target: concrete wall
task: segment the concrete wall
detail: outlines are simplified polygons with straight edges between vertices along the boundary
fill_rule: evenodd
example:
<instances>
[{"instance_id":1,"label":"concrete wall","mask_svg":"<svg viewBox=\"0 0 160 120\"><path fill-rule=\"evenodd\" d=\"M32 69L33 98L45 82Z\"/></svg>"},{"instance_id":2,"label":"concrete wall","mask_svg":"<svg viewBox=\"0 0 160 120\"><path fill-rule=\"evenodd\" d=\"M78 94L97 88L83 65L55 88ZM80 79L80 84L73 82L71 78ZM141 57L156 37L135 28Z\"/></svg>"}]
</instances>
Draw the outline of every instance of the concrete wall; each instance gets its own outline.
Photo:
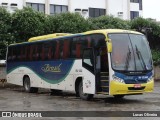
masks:
<instances>
[{"instance_id":1,"label":"concrete wall","mask_svg":"<svg viewBox=\"0 0 160 120\"><path fill-rule=\"evenodd\" d=\"M160 64L159 66L155 66L154 69L155 76L154 74L155 81L156 80L160 80Z\"/></svg>"}]
</instances>

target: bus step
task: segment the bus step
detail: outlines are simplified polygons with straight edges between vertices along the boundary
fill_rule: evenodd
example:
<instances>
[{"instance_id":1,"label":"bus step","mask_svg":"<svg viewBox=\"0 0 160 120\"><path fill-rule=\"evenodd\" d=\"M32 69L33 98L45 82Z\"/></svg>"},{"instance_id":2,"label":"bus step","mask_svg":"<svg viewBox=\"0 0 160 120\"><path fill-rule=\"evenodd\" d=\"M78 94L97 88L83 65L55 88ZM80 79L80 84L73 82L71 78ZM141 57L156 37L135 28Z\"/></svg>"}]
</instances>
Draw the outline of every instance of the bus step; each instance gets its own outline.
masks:
<instances>
[{"instance_id":1,"label":"bus step","mask_svg":"<svg viewBox=\"0 0 160 120\"><path fill-rule=\"evenodd\" d=\"M109 82L105 80L101 80L101 86L109 86Z\"/></svg>"},{"instance_id":2,"label":"bus step","mask_svg":"<svg viewBox=\"0 0 160 120\"><path fill-rule=\"evenodd\" d=\"M109 92L105 92L101 91L103 92L97 92L97 94L109 95Z\"/></svg>"},{"instance_id":3,"label":"bus step","mask_svg":"<svg viewBox=\"0 0 160 120\"><path fill-rule=\"evenodd\" d=\"M100 75L103 76L109 76L109 73L107 72L100 72Z\"/></svg>"},{"instance_id":4,"label":"bus step","mask_svg":"<svg viewBox=\"0 0 160 120\"><path fill-rule=\"evenodd\" d=\"M101 86L101 90L104 92L109 92L109 86Z\"/></svg>"},{"instance_id":5,"label":"bus step","mask_svg":"<svg viewBox=\"0 0 160 120\"><path fill-rule=\"evenodd\" d=\"M109 88L109 86L100 86L103 88Z\"/></svg>"},{"instance_id":6,"label":"bus step","mask_svg":"<svg viewBox=\"0 0 160 120\"><path fill-rule=\"evenodd\" d=\"M103 80L109 80L109 76L100 76L100 79Z\"/></svg>"},{"instance_id":7,"label":"bus step","mask_svg":"<svg viewBox=\"0 0 160 120\"><path fill-rule=\"evenodd\" d=\"M99 80L102 82L109 82L109 80Z\"/></svg>"}]
</instances>

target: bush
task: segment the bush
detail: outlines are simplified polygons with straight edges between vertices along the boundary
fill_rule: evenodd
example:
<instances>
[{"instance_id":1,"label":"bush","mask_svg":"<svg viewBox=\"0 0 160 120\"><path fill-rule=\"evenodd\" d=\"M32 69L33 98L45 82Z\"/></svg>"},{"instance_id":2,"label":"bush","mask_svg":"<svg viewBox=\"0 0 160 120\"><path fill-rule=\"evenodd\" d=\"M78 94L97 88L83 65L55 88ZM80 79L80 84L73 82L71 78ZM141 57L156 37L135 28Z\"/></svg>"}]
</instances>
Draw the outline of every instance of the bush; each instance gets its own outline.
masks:
<instances>
[{"instance_id":1,"label":"bush","mask_svg":"<svg viewBox=\"0 0 160 120\"><path fill-rule=\"evenodd\" d=\"M160 25L154 21L153 21L149 19L145 19L140 17L138 18L137 18L133 20L132 19L130 26L131 24L131 29L133 29L142 33L145 34L148 39L149 42L152 49L159 48L160 48Z\"/></svg>"},{"instance_id":2,"label":"bush","mask_svg":"<svg viewBox=\"0 0 160 120\"><path fill-rule=\"evenodd\" d=\"M114 18L113 16L99 16L101 17L93 18L88 19L91 21L92 25L92 29L130 29L130 27L129 22L118 18Z\"/></svg>"},{"instance_id":3,"label":"bush","mask_svg":"<svg viewBox=\"0 0 160 120\"><path fill-rule=\"evenodd\" d=\"M26 41L31 37L35 36L42 35L45 33L45 25L44 23L46 22L46 18L45 14L42 13L34 10L31 8L29 8L25 7L25 8L21 10L17 10L14 14L13 12L12 19L12 31L15 37L15 41L18 42L22 42Z\"/></svg>"},{"instance_id":4,"label":"bush","mask_svg":"<svg viewBox=\"0 0 160 120\"><path fill-rule=\"evenodd\" d=\"M77 13L60 13L62 14L57 14L53 16L48 16L48 22L49 26L48 24L47 26L49 33L78 33L90 30L91 26L90 22L79 14Z\"/></svg>"},{"instance_id":5,"label":"bush","mask_svg":"<svg viewBox=\"0 0 160 120\"><path fill-rule=\"evenodd\" d=\"M6 54L6 47L8 43L9 45L12 41L11 26L11 15L7 10L2 7L0 7L0 59L5 59L6 57L5 58Z\"/></svg>"},{"instance_id":6,"label":"bush","mask_svg":"<svg viewBox=\"0 0 160 120\"><path fill-rule=\"evenodd\" d=\"M152 52L153 62L155 66L160 65L160 50L156 49L158 50L152 50Z\"/></svg>"}]
</instances>

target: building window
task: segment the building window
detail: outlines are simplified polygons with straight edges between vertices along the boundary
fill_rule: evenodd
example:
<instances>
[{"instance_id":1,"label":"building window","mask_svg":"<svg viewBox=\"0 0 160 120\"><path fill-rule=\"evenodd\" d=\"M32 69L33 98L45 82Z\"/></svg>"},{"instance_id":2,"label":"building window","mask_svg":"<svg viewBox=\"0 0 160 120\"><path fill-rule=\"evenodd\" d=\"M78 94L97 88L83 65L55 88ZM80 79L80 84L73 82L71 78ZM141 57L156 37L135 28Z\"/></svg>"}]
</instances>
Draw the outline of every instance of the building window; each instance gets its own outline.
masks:
<instances>
[{"instance_id":1,"label":"building window","mask_svg":"<svg viewBox=\"0 0 160 120\"><path fill-rule=\"evenodd\" d=\"M89 8L89 17L100 17L98 16L106 15L106 9L94 8Z\"/></svg>"},{"instance_id":2,"label":"building window","mask_svg":"<svg viewBox=\"0 0 160 120\"><path fill-rule=\"evenodd\" d=\"M139 10L142 10L142 0L130 0L130 2L135 3L139 3Z\"/></svg>"},{"instance_id":3,"label":"building window","mask_svg":"<svg viewBox=\"0 0 160 120\"><path fill-rule=\"evenodd\" d=\"M137 17L139 17L139 12L137 11L130 11L130 16L131 20Z\"/></svg>"},{"instance_id":4,"label":"building window","mask_svg":"<svg viewBox=\"0 0 160 120\"><path fill-rule=\"evenodd\" d=\"M52 15L61 13L69 11L68 10L68 6L62 5L52 5L51 3L50 8L50 14Z\"/></svg>"},{"instance_id":5,"label":"building window","mask_svg":"<svg viewBox=\"0 0 160 120\"><path fill-rule=\"evenodd\" d=\"M139 0L130 0L130 2L137 3L139 3Z\"/></svg>"},{"instance_id":6,"label":"building window","mask_svg":"<svg viewBox=\"0 0 160 120\"><path fill-rule=\"evenodd\" d=\"M45 5L44 4L34 3L26 3L26 6L28 6L35 10L40 12L45 13Z\"/></svg>"},{"instance_id":7,"label":"building window","mask_svg":"<svg viewBox=\"0 0 160 120\"><path fill-rule=\"evenodd\" d=\"M139 10L143 10L142 4L142 0L139 0Z\"/></svg>"}]
</instances>

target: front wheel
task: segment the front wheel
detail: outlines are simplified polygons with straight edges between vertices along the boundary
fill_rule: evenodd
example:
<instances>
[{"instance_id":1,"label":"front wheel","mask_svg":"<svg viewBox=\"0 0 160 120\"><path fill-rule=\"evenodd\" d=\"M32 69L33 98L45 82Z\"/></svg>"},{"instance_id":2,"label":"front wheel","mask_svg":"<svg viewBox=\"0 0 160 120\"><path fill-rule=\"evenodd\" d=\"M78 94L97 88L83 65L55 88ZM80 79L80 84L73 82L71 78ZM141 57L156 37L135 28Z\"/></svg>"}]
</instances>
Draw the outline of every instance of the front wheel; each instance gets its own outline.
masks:
<instances>
[{"instance_id":1,"label":"front wheel","mask_svg":"<svg viewBox=\"0 0 160 120\"><path fill-rule=\"evenodd\" d=\"M93 94L88 94L83 92L83 87L82 80L79 84L79 92L78 92L81 99L85 100L89 100L93 98Z\"/></svg>"},{"instance_id":2,"label":"front wheel","mask_svg":"<svg viewBox=\"0 0 160 120\"><path fill-rule=\"evenodd\" d=\"M38 88L32 87L30 85L30 81L29 77L25 77L23 84L24 90L29 93L37 93L38 92Z\"/></svg>"}]
</instances>

